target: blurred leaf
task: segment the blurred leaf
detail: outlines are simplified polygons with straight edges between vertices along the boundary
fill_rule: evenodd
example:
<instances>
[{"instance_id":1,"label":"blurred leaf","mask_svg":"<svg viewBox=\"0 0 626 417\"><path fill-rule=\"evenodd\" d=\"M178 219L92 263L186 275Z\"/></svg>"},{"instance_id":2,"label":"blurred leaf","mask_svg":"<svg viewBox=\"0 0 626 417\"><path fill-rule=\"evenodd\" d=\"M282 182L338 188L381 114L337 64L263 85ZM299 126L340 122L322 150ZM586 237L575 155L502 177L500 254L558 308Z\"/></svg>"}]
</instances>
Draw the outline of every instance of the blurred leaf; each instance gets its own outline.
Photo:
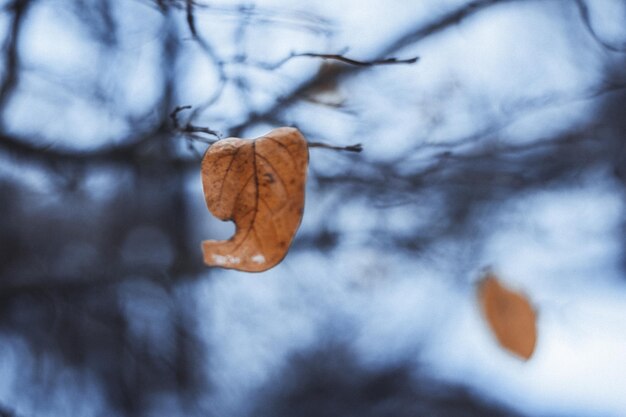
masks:
<instances>
[{"instance_id":1,"label":"blurred leaf","mask_svg":"<svg viewBox=\"0 0 626 417\"><path fill-rule=\"evenodd\" d=\"M342 107L346 101L346 97L341 88L339 80L336 75L338 64L332 63L324 63L320 68L317 77L317 81L308 91L306 99L314 103L331 107Z\"/></svg>"},{"instance_id":2,"label":"blurred leaf","mask_svg":"<svg viewBox=\"0 0 626 417\"><path fill-rule=\"evenodd\" d=\"M479 285L479 300L488 323L502 347L512 352L526 360L530 358L534 351L537 337L536 322L536 314L527 298L522 294L511 290L502 285L494 274L488 273Z\"/></svg>"},{"instance_id":3,"label":"blurred leaf","mask_svg":"<svg viewBox=\"0 0 626 417\"><path fill-rule=\"evenodd\" d=\"M231 220L235 222L236 232L228 241L203 241L204 260L207 265L253 272L264 271L276 265L284 258L302 219L308 155L307 142L300 132L293 128L278 128L255 140L230 138L219 141L210 147L202 162L202 179L206 203L211 213L222 220Z\"/></svg>"}]
</instances>

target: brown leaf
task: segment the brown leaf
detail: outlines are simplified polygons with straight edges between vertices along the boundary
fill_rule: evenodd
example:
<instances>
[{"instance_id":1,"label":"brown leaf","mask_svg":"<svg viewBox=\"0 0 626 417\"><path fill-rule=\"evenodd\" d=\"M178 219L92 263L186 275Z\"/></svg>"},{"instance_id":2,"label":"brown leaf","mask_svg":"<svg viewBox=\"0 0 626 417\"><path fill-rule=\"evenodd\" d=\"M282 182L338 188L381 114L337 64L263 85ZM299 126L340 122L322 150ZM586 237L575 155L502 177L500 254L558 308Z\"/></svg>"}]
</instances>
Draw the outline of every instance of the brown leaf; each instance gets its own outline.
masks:
<instances>
[{"instance_id":1,"label":"brown leaf","mask_svg":"<svg viewBox=\"0 0 626 417\"><path fill-rule=\"evenodd\" d=\"M321 66L317 76L317 80L312 87L307 90L306 99L314 103L337 108L342 107L346 100L345 95L342 90L338 79L336 75L339 65L332 63L325 63Z\"/></svg>"},{"instance_id":2,"label":"brown leaf","mask_svg":"<svg viewBox=\"0 0 626 417\"><path fill-rule=\"evenodd\" d=\"M485 317L501 346L526 360L530 358L534 351L537 337L536 322L536 314L527 298L523 294L512 291L503 286L494 274L488 273L479 285L479 298Z\"/></svg>"},{"instance_id":3,"label":"brown leaf","mask_svg":"<svg viewBox=\"0 0 626 417\"><path fill-rule=\"evenodd\" d=\"M202 161L202 179L206 203L211 213L222 220L231 220L235 222L236 232L229 240L221 241L209 240L202 243L204 260L207 265L253 272L264 271L278 264L285 256L302 219L308 158L307 141L297 129L284 127L273 130L264 136L253 140L230 138L218 141L209 148Z\"/></svg>"}]
</instances>

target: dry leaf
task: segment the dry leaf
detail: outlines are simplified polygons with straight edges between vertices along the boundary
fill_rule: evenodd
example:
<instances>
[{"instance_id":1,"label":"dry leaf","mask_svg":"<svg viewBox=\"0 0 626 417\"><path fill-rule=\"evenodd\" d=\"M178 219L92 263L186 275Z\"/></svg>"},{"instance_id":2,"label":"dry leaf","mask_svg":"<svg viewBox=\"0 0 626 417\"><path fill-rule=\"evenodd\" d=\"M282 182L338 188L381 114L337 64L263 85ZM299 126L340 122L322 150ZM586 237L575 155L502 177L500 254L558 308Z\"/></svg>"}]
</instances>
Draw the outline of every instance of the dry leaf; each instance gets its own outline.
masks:
<instances>
[{"instance_id":1,"label":"dry leaf","mask_svg":"<svg viewBox=\"0 0 626 417\"><path fill-rule=\"evenodd\" d=\"M537 337L536 322L536 314L527 298L522 294L513 291L503 286L494 274L490 273L479 283L479 299L487 321L499 342L504 348L527 360L534 352Z\"/></svg>"},{"instance_id":2,"label":"dry leaf","mask_svg":"<svg viewBox=\"0 0 626 417\"><path fill-rule=\"evenodd\" d=\"M343 93L336 75L338 65L331 63L325 63L321 66L317 75L318 81L307 92L306 98L311 102L331 107L342 107L346 100L345 94Z\"/></svg>"},{"instance_id":3,"label":"dry leaf","mask_svg":"<svg viewBox=\"0 0 626 417\"><path fill-rule=\"evenodd\" d=\"M230 138L218 141L209 148L202 161L202 180L207 206L213 215L223 220L235 221L236 233L228 240L220 241L210 240L202 242L204 260L207 265L253 272L264 271L278 264L284 257L300 224L303 212L306 175L308 164L308 149L306 140L297 129L284 127L273 130L264 136L253 140Z\"/></svg>"}]
</instances>

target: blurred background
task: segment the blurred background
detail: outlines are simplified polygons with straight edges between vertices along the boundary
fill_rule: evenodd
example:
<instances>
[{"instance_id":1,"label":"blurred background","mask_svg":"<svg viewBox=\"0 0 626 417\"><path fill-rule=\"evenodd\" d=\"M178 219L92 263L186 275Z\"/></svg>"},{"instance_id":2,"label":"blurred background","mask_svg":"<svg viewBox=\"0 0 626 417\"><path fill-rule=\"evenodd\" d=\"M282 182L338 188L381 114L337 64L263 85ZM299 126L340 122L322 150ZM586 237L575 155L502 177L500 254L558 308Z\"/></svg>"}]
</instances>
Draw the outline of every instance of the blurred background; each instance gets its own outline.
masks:
<instances>
[{"instance_id":1,"label":"blurred background","mask_svg":"<svg viewBox=\"0 0 626 417\"><path fill-rule=\"evenodd\" d=\"M361 416L626 416L626 3L622 0L427 0L237 1L171 0L0 0L0 389L0 416ZM206 208L200 180L200 157L215 137L256 137L278 126L297 126L308 139L341 146L362 143L362 154L311 148L304 221L284 262L260 275L206 268L202 263L201 240L229 238L235 228L212 217ZM500 348L483 318L476 299L476 282L489 266L505 284L526 294L538 311L538 343L533 357L526 363ZM367 66L297 54L337 54L360 61L420 58L416 63Z\"/></svg>"}]
</instances>

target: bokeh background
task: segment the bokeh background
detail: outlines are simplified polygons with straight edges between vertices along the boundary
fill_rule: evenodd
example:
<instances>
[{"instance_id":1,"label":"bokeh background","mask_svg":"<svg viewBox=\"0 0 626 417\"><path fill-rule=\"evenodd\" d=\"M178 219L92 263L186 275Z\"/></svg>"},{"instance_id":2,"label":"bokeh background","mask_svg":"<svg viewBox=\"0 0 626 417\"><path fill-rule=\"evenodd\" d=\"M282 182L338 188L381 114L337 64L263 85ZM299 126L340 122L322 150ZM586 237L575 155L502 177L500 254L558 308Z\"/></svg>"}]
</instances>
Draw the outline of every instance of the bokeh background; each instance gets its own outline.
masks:
<instances>
[{"instance_id":1,"label":"bokeh background","mask_svg":"<svg viewBox=\"0 0 626 417\"><path fill-rule=\"evenodd\" d=\"M400 0L264 1L110 0L0 0L0 387L0 416L273 416L626 416L626 3L621 0ZM201 154L216 136L256 137L277 126L297 126L308 139L341 146L362 143L362 154L311 148L305 215L291 251L281 265L260 275L206 268L202 263L200 241L231 236L234 227L213 218L205 207L199 174ZM538 343L534 356L526 363L500 348L487 327L476 300L476 282L488 266L508 285L526 293L538 311ZM361 61L419 58L415 64L359 66L297 54L338 54ZM193 106L178 113L176 123L170 115L177 106Z\"/></svg>"}]
</instances>

